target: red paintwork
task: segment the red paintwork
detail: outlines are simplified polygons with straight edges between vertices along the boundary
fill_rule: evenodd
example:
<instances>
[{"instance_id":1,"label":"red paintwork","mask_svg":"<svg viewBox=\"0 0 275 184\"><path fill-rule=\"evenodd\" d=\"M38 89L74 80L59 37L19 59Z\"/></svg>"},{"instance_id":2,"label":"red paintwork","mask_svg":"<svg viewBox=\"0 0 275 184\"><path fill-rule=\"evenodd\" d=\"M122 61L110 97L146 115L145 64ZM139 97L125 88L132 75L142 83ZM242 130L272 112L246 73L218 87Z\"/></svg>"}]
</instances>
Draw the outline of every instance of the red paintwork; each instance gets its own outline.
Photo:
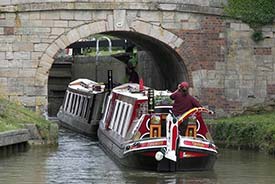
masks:
<instances>
[{"instance_id":1,"label":"red paintwork","mask_svg":"<svg viewBox=\"0 0 275 184\"><path fill-rule=\"evenodd\" d=\"M166 145L166 141L156 141L154 142L146 142L138 144L134 146L133 144L130 148L130 149L141 148L143 148L155 146L162 146Z\"/></svg>"},{"instance_id":2,"label":"red paintwork","mask_svg":"<svg viewBox=\"0 0 275 184\"><path fill-rule=\"evenodd\" d=\"M172 135L172 150L176 150L178 134L178 130L177 126L174 126L172 132L173 132Z\"/></svg>"},{"instance_id":3,"label":"red paintwork","mask_svg":"<svg viewBox=\"0 0 275 184\"><path fill-rule=\"evenodd\" d=\"M152 152L146 152L140 154L146 156L151 157L155 157L156 151Z\"/></svg>"},{"instance_id":4,"label":"red paintwork","mask_svg":"<svg viewBox=\"0 0 275 184\"><path fill-rule=\"evenodd\" d=\"M199 143L198 142L185 140L184 143L186 145L191 146L195 146L205 148L209 148L209 144Z\"/></svg>"},{"instance_id":5,"label":"red paintwork","mask_svg":"<svg viewBox=\"0 0 275 184\"><path fill-rule=\"evenodd\" d=\"M195 152L191 152L185 151L187 152L181 151L179 153L179 158L189 158L200 157L204 157L209 156L207 154Z\"/></svg>"},{"instance_id":6,"label":"red paintwork","mask_svg":"<svg viewBox=\"0 0 275 184\"><path fill-rule=\"evenodd\" d=\"M141 136L145 134L145 133L149 133L151 131L147 129L146 124L147 121L149 121L147 120L151 118L151 114L150 116L149 114L145 116L141 125L139 129L139 131L141 134Z\"/></svg>"}]
</instances>

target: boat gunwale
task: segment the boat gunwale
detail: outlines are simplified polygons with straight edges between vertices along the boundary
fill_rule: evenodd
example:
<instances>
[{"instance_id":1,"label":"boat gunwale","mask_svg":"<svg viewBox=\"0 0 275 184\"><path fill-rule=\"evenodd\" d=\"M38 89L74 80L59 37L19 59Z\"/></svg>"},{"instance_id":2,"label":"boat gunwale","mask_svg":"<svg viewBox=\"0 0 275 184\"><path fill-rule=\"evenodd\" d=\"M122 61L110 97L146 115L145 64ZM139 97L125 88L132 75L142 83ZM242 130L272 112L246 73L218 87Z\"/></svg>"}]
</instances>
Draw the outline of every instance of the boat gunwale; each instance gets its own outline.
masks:
<instances>
[{"instance_id":1,"label":"boat gunwale","mask_svg":"<svg viewBox=\"0 0 275 184\"><path fill-rule=\"evenodd\" d=\"M80 89L76 89L68 87L66 91L68 91L79 94L89 96L101 94L107 93L107 91L100 92L96 93L94 93L91 91L83 91Z\"/></svg>"}]
</instances>

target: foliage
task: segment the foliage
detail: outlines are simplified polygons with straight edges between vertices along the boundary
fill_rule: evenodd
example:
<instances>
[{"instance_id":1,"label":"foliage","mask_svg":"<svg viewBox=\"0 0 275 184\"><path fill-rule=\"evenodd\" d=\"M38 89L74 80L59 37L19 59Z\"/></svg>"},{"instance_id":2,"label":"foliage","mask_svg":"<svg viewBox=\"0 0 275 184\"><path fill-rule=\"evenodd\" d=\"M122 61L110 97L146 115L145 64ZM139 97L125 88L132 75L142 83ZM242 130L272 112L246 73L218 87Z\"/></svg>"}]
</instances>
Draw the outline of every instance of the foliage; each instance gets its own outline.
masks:
<instances>
[{"instance_id":1,"label":"foliage","mask_svg":"<svg viewBox=\"0 0 275 184\"><path fill-rule=\"evenodd\" d=\"M215 120L211 120L211 123L215 132L213 136L214 140L220 143L226 147L233 147L253 149L259 150L263 150L273 154L275 153L275 113L264 113L266 114L254 115L246 115L230 118L219 119Z\"/></svg>"},{"instance_id":2,"label":"foliage","mask_svg":"<svg viewBox=\"0 0 275 184\"><path fill-rule=\"evenodd\" d=\"M228 4L225 8L225 10L226 14L234 18L239 19L248 24L249 24L249 26L255 30L257 30L261 27L265 25L272 24L275 17L275 1L273 0L228 0ZM259 33L259 30L258 33L256 32L252 35L252 39L257 42L263 39Z\"/></svg>"},{"instance_id":3,"label":"foliage","mask_svg":"<svg viewBox=\"0 0 275 184\"><path fill-rule=\"evenodd\" d=\"M100 53L96 53L96 48L92 47L88 48L83 48L82 51L82 55L91 56L96 56L98 54L101 56L109 56L113 54L124 53L125 51L125 50L119 47L116 47L112 46L112 51L110 54L109 50L109 46L105 47L101 46L101 41L106 41L106 38L109 38L111 40L116 40L120 38L118 38L110 35L100 34L96 34L87 38L86 40L96 41L99 40L99 52Z\"/></svg>"},{"instance_id":4,"label":"foliage","mask_svg":"<svg viewBox=\"0 0 275 184\"><path fill-rule=\"evenodd\" d=\"M248 24L253 28L255 28L272 23L274 18L275 18L275 1L273 0L228 0L228 4L225 8L225 11L228 15L233 17L239 19Z\"/></svg>"},{"instance_id":5,"label":"foliage","mask_svg":"<svg viewBox=\"0 0 275 184\"><path fill-rule=\"evenodd\" d=\"M110 54L109 49L108 47L102 47L101 49L100 47L99 55L102 56L109 56L113 54L124 53L125 51L119 48L115 48L115 47L112 48L112 52ZM96 48L84 48L82 51L82 55L89 56L96 56Z\"/></svg>"},{"instance_id":6,"label":"foliage","mask_svg":"<svg viewBox=\"0 0 275 184\"><path fill-rule=\"evenodd\" d=\"M130 57L129 61L127 62L131 63L132 66L135 67L137 66L138 62L137 54L135 53L133 53Z\"/></svg>"},{"instance_id":7,"label":"foliage","mask_svg":"<svg viewBox=\"0 0 275 184\"><path fill-rule=\"evenodd\" d=\"M173 104L173 100L168 96L165 96L159 95L155 97L155 105L172 105Z\"/></svg>"},{"instance_id":8,"label":"foliage","mask_svg":"<svg viewBox=\"0 0 275 184\"><path fill-rule=\"evenodd\" d=\"M260 31L255 31L252 35L252 39L256 42L258 42L264 39L263 37L263 33Z\"/></svg>"}]
</instances>

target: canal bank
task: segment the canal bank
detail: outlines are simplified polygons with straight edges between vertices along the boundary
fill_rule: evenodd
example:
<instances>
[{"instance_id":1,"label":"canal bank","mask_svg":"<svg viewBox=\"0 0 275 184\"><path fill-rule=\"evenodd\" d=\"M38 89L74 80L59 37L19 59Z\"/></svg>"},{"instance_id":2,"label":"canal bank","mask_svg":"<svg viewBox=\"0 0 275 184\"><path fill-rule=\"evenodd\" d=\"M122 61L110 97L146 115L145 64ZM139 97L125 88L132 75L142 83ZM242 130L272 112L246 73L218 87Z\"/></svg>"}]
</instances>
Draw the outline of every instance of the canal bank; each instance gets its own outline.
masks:
<instances>
[{"instance_id":1,"label":"canal bank","mask_svg":"<svg viewBox=\"0 0 275 184\"><path fill-rule=\"evenodd\" d=\"M229 118L222 118L214 120L209 120L208 124L211 134L216 145L223 148L247 149L257 151L265 152L270 154L275 155L275 116L274 112L265 112L258 114L242 115Z\"/></svg>"},{"instance_id":2,"label":"canal bank","mask_svg":"<svg viewBox=\"0 0 275 184\"><path fill-rule=\"evenodd\" d=\"M8 155L11 153L20 151L25 150L28 146L33 145L58 145L58 126L56 123L45 120L46 119L29 109L24 108L21 104L13 103L6 99L0 96L0 155Z\"/></svg>"}]
</instances>

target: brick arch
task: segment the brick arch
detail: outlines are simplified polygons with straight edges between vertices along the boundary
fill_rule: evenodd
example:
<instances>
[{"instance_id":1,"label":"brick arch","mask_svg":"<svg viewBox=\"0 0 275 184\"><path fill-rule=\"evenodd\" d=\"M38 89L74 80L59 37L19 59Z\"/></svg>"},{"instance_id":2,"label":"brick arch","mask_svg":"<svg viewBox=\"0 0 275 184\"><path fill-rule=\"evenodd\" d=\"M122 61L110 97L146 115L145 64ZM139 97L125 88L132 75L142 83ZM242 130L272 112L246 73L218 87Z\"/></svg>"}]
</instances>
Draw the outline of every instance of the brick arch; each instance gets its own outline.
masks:
<instances>
[{"instance_id":1,"label":"brick arch","mask_svg":"<svg viewBox=\"0 0 275 184\"><path fill-rule=\"evenodd\" d=\"M59 50L64 49L69 45L81 39L93 34L111 31L131 31L140 33L156 39L166 44L173 49L177 48L182 44L183 40L176 35L162 28L162 27L151 24L144 21L136 20L131 25L127 27L122 30L113 26L109 26L113 23L102 20L103 21L98 21L82 25L71 30L65 33L60 36L51 44L47 48L41 57L35 77L35 86L42 86L47 85L48 75L50 69L54 61L54 56Z\"/></svg>"}]
</instances>

